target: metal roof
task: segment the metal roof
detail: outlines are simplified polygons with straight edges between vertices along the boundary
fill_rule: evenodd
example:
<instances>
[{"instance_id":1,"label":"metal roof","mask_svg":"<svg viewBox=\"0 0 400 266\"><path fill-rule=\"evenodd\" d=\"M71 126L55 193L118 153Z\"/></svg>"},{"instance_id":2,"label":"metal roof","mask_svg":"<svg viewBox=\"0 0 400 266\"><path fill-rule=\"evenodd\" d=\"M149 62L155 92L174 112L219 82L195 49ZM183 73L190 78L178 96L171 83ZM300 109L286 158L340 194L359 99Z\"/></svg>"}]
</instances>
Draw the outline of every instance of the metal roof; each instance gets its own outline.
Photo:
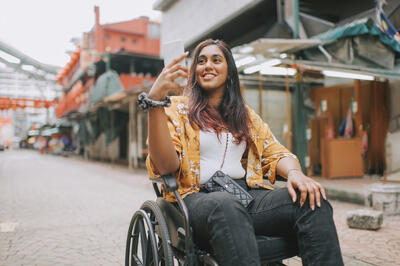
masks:
<instances>
[{"instance_id":1,"label":"metal roof","mask_svg":"<svg viewBox=\"0 0 400 266\"><path fill-rule=\"evenodd\" d=\"M267 57L278 55L282 53L293 53L307 48L316 46L322 43L322 40L312 39L275 39L261 38L248 44L233 48L234 53L245 54L249 53L256 54L261 54Z\"/></svg>"}]
</instances>

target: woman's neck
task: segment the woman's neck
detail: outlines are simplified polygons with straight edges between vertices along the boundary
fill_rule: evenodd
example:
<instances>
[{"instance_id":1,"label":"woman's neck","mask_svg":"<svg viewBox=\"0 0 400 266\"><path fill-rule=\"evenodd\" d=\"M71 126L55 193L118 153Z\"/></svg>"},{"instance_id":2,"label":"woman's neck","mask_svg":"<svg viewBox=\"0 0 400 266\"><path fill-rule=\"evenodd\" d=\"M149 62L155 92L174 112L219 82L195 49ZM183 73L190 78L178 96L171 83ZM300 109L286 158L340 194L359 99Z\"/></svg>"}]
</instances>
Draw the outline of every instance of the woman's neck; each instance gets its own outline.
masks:
<instances>
[{"instance_id":1,"label":"woman's neck","mask_svg":"<svg viewBox=\"0 0 400 266\"><path fill-rule=\"evenodd\" d=\"M209 97L208 100L208 104L211 106L215 107L215 108L219 106L222 100L222 97Z\"/></svg>"},{"instance_id":2,"label":"woman's neck","mask_svg":"<svg viewBox=\"0 0 400 266\"><path fill-rule=\"evenodd\" d=\"M209 105L214 107L218 107L222 101L224 94L224 90L217 90L208 94L208 103Z\"/></svg>"}]
</instances>

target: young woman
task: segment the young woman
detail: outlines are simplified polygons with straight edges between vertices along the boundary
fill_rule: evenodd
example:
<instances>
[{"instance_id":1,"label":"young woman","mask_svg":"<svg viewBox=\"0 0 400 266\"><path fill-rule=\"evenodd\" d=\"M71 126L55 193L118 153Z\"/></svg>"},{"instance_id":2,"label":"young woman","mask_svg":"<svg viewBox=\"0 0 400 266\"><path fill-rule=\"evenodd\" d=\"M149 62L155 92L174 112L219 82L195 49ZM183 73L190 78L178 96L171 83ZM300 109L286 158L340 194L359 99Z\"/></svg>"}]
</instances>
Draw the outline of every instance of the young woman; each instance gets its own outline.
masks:
<instances>
[{"instance_id":1,"label":"young woman","mask_svg":"<svg viewBox=\"0 0 400 266\"><path fill-rule=\"evenodd\" d=\"M209 39L202 42L195 48L190 71L178 63L186 57L186 53L164 68L149 93L149 99L156 101L163 101L171 89L180 89L174 81L177 77L189 77L187 89L189 96L171 97L171 105L167 108L154 108L149 111L149 156L146 163L151 178L164 174L175 173L179 186L179 191L188 207L190 220L196 243L202 247L212 249L220 265L260 265L255 235L284 236L294 236L298 239L300 255L305 265L343 265L336 229L332 217L332 208L326 200L325 191L321 185L303 174L296 157L277 141L268 127L255 112L245 105L240 89L238 74L232 54L227 45L223 41ZM202 186L219 169L233 178L254 197L254 201L246 208L231 194L224 192L207 193ZM273 184L277 174L287 179L287 188L274 190L263 182L263 175ZM166 199L173 201L173 194L167 194Z\"/></svg>"}]
</instances>

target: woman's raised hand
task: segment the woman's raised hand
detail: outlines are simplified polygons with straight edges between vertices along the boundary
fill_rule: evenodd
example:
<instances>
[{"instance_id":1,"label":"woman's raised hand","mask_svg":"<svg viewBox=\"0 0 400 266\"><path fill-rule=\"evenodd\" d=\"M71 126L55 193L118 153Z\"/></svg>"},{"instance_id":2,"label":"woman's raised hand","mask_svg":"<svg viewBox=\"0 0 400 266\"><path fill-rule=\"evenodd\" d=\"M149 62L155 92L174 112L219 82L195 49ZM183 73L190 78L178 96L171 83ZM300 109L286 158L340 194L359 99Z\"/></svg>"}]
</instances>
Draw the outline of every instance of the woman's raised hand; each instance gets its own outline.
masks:
<instances>
[{"instance_id":1,"label":"woman's raised hand","mask_svg":"<svg viewBox=\"0 0 400 266\"><path fill-rule=\"evenodd\" d=\"M178 77L188 78L188 69L183 65L178 63L183 60L188 56L188 52L185 52L184 54L177 58L172 61L169 65L164 68L154 83L149 93L149 97L154 100L161 100L165 98L170 90L173 89L177 90L181 89L180 85L173 81Z\"/></svg>"}]
</instances>

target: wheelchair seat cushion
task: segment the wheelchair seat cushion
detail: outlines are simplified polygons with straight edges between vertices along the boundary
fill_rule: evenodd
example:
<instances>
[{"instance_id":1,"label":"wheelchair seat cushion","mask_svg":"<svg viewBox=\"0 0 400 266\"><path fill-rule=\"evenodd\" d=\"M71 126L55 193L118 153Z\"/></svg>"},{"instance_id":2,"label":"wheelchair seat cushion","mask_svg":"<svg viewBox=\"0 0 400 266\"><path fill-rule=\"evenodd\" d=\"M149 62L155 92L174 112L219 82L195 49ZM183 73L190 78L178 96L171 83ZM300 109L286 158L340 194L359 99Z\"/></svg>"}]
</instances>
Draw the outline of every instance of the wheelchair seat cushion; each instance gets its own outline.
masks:
<instances>
[{"instance_id":1,"label":"wheelchair seat cushion","mask_svg":"<svg viewBox=\"0 0 400 266\"><path fill-rule=\"evenodd\" d=\"M292 238L279 237L275 237L259 236L256 237L261 261L268 262L280 260L292 257L297 255L298 253L297 240Z\"/></svg>"}]
</instances>

